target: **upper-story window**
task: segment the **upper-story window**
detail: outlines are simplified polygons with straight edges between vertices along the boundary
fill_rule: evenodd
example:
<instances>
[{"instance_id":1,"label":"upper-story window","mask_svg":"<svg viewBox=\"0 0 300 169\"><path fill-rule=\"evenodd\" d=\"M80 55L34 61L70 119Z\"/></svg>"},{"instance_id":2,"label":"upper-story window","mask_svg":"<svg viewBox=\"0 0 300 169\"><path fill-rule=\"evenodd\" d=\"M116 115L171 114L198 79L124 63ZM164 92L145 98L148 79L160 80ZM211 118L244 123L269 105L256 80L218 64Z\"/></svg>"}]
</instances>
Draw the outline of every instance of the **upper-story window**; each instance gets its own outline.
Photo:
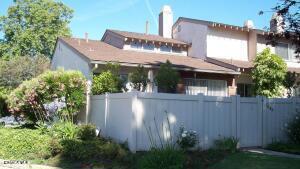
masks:
<instances>
[{"instance_id":1,"label":"upper-story window","mask_svg":"<svg viewBox=\"0 0 300 169\"><path fill-rule=\"evenodd\" d=\"M141 49L142 48L142 44L139 42L131 42L130 45L131 48L134 49Z\"/></svg>"},{"instance_id":2,"label":"upper-story window","mask_svg":"<svg viewBox=\"0 0 300 169\"><path fill-rule=\"evenodd\" d=\"M284 43L277 43L275 47L275 53L283 58L283 59L288 60L289 60L288 44Z\"/></svg>"},{"instance_id":3,"label":"upper-story window","mask_svg":"<svg viewBox=\"0 0 300 169\"><path fill-rule=\"evenodd\" d=\"M171 47L166 45L162 45L161 47L160 45L160 51L165 52L171 52L172 47L171 49Z\"/></svg>"},{"instance_id":4,"label":"upper-story window","mask_svg":"<svg viewBox=\"0 0 300 169\"><path fill-rule=\"evenodd\" d=\"M144 50L154 50L155 47L154 44L150 43L143 43L143 45L142 45Z\"/></svg>"}]
</instances>

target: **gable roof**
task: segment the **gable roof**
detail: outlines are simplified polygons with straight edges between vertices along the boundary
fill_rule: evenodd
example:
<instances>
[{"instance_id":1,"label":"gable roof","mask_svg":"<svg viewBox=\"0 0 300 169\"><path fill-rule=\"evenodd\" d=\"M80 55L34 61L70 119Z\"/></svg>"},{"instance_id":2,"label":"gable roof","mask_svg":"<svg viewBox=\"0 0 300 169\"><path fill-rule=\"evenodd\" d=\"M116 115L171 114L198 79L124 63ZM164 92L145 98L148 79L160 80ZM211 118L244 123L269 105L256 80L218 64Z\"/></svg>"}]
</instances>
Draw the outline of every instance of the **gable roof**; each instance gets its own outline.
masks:
<instances>
[{"instance_id":1,"label":"gable roof","mask_svg":"<svg viewBox=\"0 0 300 169\"><path fill-rule=\"evenodd\" d=\"M165 38L161 36L157 35L149 34L140 33L124 31L116 30L107 29L102 39L103 40L106 35L107 32L111 32L120 35L125 38L129 38L141 40L153 41L155 42L170 43L174 44L185 45L189 46L189 44L185 42L170 38Z\"/></svg>"},{"instance_id":2,"label":"gable roof","mask_svg":"<svg viewBox=\"0 0 300 169\"><path fill-rule=\"evenodd\" d=\"M68 38L59 38L58 41L61 41L80 55L89 59L91 63L95 63L104 64L108 62L117 62L124 65L134 65L141 64L146 66L157 67L168 60L177 68L183 70L187 70L201 72L219 73L226 74L240 74L240 72L227 68L223 67L210 63L203 61L205 60L184 56L174 55L168 54L152 53L144 52L132 51L120 49L101 41L93 40L89 40L87 43L84 39Z\"/></svg>"}]
</instances>

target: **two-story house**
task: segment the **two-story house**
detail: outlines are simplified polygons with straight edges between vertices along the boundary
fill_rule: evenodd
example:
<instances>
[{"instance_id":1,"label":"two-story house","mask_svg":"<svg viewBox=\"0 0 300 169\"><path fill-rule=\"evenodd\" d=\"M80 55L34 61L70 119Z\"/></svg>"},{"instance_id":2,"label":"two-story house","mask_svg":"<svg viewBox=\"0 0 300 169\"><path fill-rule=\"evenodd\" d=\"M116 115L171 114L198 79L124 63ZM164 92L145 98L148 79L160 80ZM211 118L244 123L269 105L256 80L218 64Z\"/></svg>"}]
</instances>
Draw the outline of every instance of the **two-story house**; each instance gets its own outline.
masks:
<instances>
[{"instance_id":1,"label":"two-story house","mask_svg":"<svg viewBox=\"0 0 300 169\"><path fill-rule=\"evenodd\" d=\"M101 40L89 40L87 34L84 39L74 38L58 38L52 62L52 69L62 67L66 69L80 70L89 79L95 74L100 73L104 65L108 62L115 62L121 64L121 77L127 78L129 73L138 65L141 64L148 70L148 74L150 81L147 87L147 92L154 92L158 90L153 81L156 73L160 65L168 60L172 63L174 67L180 73L181 79L177 93L195 94L200 93L215 96L225 96L239 94L242 96L251 96L252 81L249 73L253 65L252 61L255 57L257 53L267 47L265 37L270 32L254 29L252 21L247 21L243 27L180 17L173 25L173 14L170 6L164 6L159 16L159 35L152 35L147 33L148 27L145 33L141 33L113 30L106 30ZM298 64L293 56L293 46L284 39L276 46L271 48L273 52L278 54L284 58L288 65L289 69L300 73L300 64Z\"/></svg>"},{"instance_id":2,"label":"two-story house","mask_svg":"<svg viewBox=\"0 0 300 169\"><path fill-rule=\"evenodd\" d=\"M254 28L253 22L250 19L245 22L243 27L213 22L180 17L173 26L173 38L192 44L188 52L191 57L199 57L207 62L216 64L220 66L238 70L242 73L234 78L235 87L237 88L237 94L244 96L252 96L253 94L252 89L253 85L250 73L251 69L253 66L253 61L258 53L267 47L271 48L271 52L275 53L282 57L286 61L289 71L295 71L296 73L300 73L300 65L295 56L295 47L286 39L282 39L277 42L276 46L266 46L267 42L266 37L272 32L268 32ZM276 31L281 28L276 25L271 24L271 30ZM270 22L272 23L274 19L278 19L274 14Z\"/></svg>"}]
</instances>

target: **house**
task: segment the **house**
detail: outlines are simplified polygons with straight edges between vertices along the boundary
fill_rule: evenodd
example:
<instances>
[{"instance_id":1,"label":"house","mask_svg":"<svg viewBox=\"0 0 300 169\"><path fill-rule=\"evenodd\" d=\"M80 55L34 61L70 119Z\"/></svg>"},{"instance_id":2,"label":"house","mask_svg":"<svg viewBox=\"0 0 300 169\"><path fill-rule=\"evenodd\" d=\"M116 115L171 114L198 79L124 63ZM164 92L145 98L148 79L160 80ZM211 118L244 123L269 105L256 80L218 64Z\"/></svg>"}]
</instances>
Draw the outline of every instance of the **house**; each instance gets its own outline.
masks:
<instances>
[{"instance_id":1,"label":"house","mask_svg":"<svg viewBox=\"0 0 300 169\"><path fill-rule=\"evenodd\" d=\"M246 21L244 27L180 17L173 25L173 12L169 6L164 6L159 16L159 35L148 34L147 29L145 33L139 33L107 29L101 40L89 40L87 33L85 39L73 38L58 38L52 62L52 70L61 67L67 69L80 70L87 78L91 80L93 74L100 73L104 65L108 62L118 62L121 66L120 77L127 78L129 73L137 66L141 63L147 70L150 81L147 87L147 92L154 92L158 90L153 81L156 73L160 65L168 60L173 64L180 74L181 78L178 88L178 93L194 94L201 93L212 96L226 96L238 94L242 96L252 96L252 80L249 74L253 65L253 61L257 53L267 47L265 37L269 32L262 31L254 28L252 21ZM278 54L284 58L290 70L300 73L300 65L293 56L294 47L291 43L284 39L276 46L270 48L273 52Z\"/></svg>"}]
</instances>

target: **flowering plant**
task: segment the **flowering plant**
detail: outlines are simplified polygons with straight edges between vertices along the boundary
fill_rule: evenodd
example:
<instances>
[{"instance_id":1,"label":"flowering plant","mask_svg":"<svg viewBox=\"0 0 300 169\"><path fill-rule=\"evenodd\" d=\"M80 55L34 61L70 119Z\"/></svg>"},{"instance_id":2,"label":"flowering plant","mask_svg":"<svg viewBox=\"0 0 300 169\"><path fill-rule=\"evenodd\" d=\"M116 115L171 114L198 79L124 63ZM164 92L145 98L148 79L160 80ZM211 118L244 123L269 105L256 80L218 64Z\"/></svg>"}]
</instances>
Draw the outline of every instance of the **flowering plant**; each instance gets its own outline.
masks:
<instances>
[{"instance_id":1,"label":"flowering plant","mask_svg":"<svg viewBox=\"0 0 300 169\"><path fill-rule=\"evenodd\" d=\"M198 138L197 140L197 135L196 131L190 130L189 131L185 130L183 126L181 126L179 130L179 136L177 142L177 144L184 150L188 150L186 149L192 148L197 144Z\"/></svg>"},{"instance_id":2,"label":"flowering plant","mask_svg":"<svg viewBox=\"0 0 300 169\"><path fill-rule=\"evenodd\" d=\"M32 79L28 81L24 81L20 86L11 92L7 100L10 112L15 116L24 117L34 122L39 121L45 122L51 120L54 112L60 118L64 120L73 121L73 117L76 116L84 104L85 102L86 80L84 76L80 72L76 71L70 71L59 70L55 71L49 71L42 74L37 77Z\"/></svg>"},{"instance_id":3,"label":"flowering plant","mask_svg":"<svg viewBox=\"0 0 300 169\"><path fill-rule=\"evenodd\" d=\"M300 144L300 112L298 112L296 116L291 120L292 121L287 124L286 123L287 129L287 134L290 140L291 141L296 144Z\"/></svg>"}]
</instances>

